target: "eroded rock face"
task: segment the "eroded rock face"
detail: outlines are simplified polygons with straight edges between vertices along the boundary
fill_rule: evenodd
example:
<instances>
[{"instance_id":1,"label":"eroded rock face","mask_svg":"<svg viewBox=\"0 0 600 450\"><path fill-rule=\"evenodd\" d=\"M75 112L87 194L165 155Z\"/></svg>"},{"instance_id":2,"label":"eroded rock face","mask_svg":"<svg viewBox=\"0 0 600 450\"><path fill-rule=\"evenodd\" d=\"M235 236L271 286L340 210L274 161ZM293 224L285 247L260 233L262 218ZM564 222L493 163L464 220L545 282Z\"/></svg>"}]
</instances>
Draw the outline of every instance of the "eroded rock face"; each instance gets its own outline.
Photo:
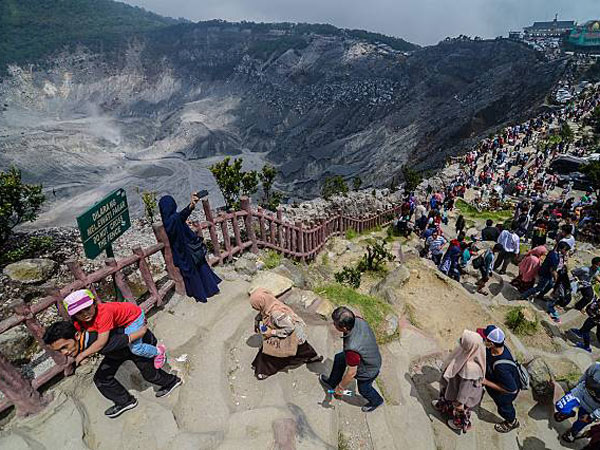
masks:
<instances>
[{"instance_id":1,"label":"eroded rock face","mask_svg":"<svg viewBox=\"0 0 600 450\"><path fill-rule=\"evenodd\" d=\"M247 293L251 294L258 288L263 288L271 292L275 296L277 297L290 290L294 285L293 281L287 278L272 272L262 272L252 280Z\"/></svg>"},{"instance_id":2,"label":"eroded rock face","mask_svg":"<svg viewBox=\"0 0 600 450\"><path fill-rule=\"evenodd\" d=\"M554 376L550 368L542 358L537 357L528 363L526 367L530 377L530 383L531 389L537 398L551 398L554 391L553 380L554 382Z\"/></svg>"},{"instance_id":3,"label":"eroded rock face","mask_svg":"<svg viewBox=\"0 0 600 450\"><path fill-rule=\"evenodd\" d=\"M401 265L385 276L385 278L371 288L370 293L379 297L391 304L400 305L403 303L400 293L401 288L410 278L411 274L409 269L405 265Z\"/></svg>"},{"instance_id":4,"label":"eroded rock face","mask_svg":"<svg viewBox=\"0 0 600 450\"><path fill-rule=\"evenodd\" d=\"M56 268L56 264L53 260L39 258L37 259L26 259L6 266L3 271L11 280L27 284L31 284L42 283L51 277Z\"/></svg>"}]
</instances>

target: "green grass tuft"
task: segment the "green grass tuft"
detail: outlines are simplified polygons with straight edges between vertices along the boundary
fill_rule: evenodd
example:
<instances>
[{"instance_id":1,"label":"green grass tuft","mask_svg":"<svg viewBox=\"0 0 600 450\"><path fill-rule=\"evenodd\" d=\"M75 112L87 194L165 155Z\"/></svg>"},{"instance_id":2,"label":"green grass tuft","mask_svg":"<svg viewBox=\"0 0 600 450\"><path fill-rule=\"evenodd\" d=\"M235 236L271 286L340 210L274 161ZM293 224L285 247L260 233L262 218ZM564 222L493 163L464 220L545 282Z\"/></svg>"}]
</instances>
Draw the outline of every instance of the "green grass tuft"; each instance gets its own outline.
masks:
<instances>
[{"instance_id":1,"label":"green grass tuft","mask_svg":"<svg viewBox=\"0 0 600 450\"><path fill-rule=\"evenodd\" d=\"M538 331L539 327L539 321L536 316L535 322L531 322L526 319L523 313L524 307L512 307L507 313L505 317L505 323L512 331L518 335L533 335Z\"/></svg>"},{"instance_id":2,"label":"green grass tuft","mask_svg":"<svg viewBox=\"0 0 600 450\"><path fill-rule=\"evenodd\" d=\"M354 307L360 310L361 316L370 324L374 331L379 342L383 341L387 338L382 330L386 315L394 312L392 307L383 301L375 297L357 292L355 289L336 283L331 283L320 287L314 292L325 297L337 306L345 305Z\"/></svg>"},{"instance_id":3,"label":"green grass tuft","mask_svg":"<svg viewBox=\"0 0 600 450\"><path fill-rule=\"evenodd\" d=\"M479 211L479 210L462 199L458 198L455 203L455 206L461 215L462 215L467 219L475 220L478 219L483 220L492 219L495 223L499 222L503 222L508 219L512 217L513 213L511 210L489 211Z\"/></svg>"},{"instance_id":4,"label":"green grass tuft","mask_svg":"<svg viewBox=\"0 0 600 450\"><path fill-rule=\"evenodd\" d=\"M352 228L348 228L350 229L346 230L345 235L346 240L352 240L359 236L359 233L353 229Z\"/></svg>"},{"instance_id":5,"label":"green grass tuft","mask_svg":"<svg viewBox=\"0 0 600 450\"><path fill-rule=\"evenodd\" d=\"M278 266L282 263L282 255L277 252L273 250L268 250L265 254L263 260L264 258L265 268L268 269L272 269Z\"/></svg>"}]
</instances>

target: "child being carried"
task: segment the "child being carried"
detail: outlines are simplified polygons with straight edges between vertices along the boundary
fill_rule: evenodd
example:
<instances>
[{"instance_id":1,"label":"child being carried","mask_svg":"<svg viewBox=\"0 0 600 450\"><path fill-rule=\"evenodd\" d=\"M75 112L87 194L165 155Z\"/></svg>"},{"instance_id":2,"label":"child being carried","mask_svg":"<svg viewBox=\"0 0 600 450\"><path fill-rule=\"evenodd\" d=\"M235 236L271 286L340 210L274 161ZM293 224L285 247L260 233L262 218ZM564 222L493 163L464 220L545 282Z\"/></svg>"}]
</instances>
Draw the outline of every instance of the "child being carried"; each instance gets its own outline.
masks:
<instances>
[{"instance_id":1,"label":"child being carried","mask_svg":"<svg viewBox=\"0 0 600 450\"><path fill-rule=\"evenodd\" d=\"M129 336L130 349L133 354L143 357L154 358L154 366L158 369L162 368L166 361L166 347L161 344L154 346L143 342L142 338L147 330L147 326L143 310L136 304L127 302L117 302L97 303L95 296L90 290L79 290L72 293L63 300L64 308L71 317L77 330L94 331L98 333L97 339L92 345L77 356L75 361L78 366L86 358L100 351L108 341L110 331L117 328L124 328L124 332Z\"/></svg>"}]
</instances>

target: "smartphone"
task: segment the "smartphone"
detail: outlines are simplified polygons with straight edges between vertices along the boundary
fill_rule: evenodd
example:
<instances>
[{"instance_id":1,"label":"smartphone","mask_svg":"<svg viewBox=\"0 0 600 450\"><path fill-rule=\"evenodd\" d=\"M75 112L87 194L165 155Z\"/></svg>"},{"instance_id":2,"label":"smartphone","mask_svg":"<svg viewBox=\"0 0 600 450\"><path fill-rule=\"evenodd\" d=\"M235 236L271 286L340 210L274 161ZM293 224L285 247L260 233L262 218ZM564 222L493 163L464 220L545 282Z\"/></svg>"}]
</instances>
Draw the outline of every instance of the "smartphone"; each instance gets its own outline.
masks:
<instances>
[{"instance_id":1,"label":"smartphone","mask_svg":"<svg viewBox=\"0 0 600 450\"><path fill-rule=\"evenodd\" d=\"M201 199L208 196L209 194L207 190L201 190L194 193L194 195L200 199Z\"/></svg>"}]
</instances>

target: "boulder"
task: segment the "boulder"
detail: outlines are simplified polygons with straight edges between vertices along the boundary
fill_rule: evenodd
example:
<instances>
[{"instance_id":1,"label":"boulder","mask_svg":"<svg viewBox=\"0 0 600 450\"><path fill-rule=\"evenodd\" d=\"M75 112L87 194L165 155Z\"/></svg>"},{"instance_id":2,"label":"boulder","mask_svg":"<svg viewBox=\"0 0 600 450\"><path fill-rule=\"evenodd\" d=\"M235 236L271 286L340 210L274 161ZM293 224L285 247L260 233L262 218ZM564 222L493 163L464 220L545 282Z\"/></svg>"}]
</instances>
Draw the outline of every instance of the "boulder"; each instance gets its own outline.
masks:
<instances>
[{"instance_id":1,"label":"boulder","mask_svg":"<svg viewBox=\"0 0 600 450\"><path fill-rule=\"evenodd\" d=\"M303 290L302 289L292 288L288 295L285 295L283 300L285 304L300 307L306 309L310 308L310 307L321 298L317 294L311 291Z\"/></svg>"},{"instance_id":2,"label":"boulder","mask_svg":"<svg viewBox=\"0 0 600 450\"><path fill-rule=\"evenodd\" d=\"M410 279L411 274L408 268L404 265L400 265L379 282L370 289L370 294L377 296L392 304L396 304L403 303L399 295L400 288Z\"/></svg>"},{"instance_id":3,"label":"boulder","mask_svg":"<svg viewBox=\"0 0 600 450\"><path fill-rule=\"evenodd\" d=\"M384 329L386 336L390 337L397 333L399 325L399 320L397 316L393 314L388 314L385 318L385 329Z\"/></svg>"},{"instance_id":4,"label":"boulder","mask_svg":"<svg viewBox=\"0 0 600 450\"><path fill-rule=\"evenodd\" d=\"M282 263L278 266L271 270L271 272L281 275L292 280L295 286L302 289L306 287L306 279L302 264L297 264L287 259L283 259Z\"/></svg>"},{"instance_id":5,"label":"boulder","mask_svg":"<svg viewBox=\"0 0 600 450\"><path fill-rule=\"evenodd\" d=\"M37 346L34 337L29 333L27 331L24 326L20 326L13 328L0 335L0 348L5 357L12 361L29 358Z\"/></svg>"},{"instance_id":6,"label":"boulder","mask_svg":"<svg viewBox=\"0 0 600 450\"><path fill-rule=\"evenodd\" d=\"M37 259L27 259L8 265L4 268L4 274L12 280L26 284L32 284L41 283L49 279L56 269L56 264L53 260L39 258Z\"/></svg>"},{"instance_id":7,"label":"boulder","mask_svg":"<svg viewBox=\"0 0 600 450\"><path fill-rule=\"evenodd\" d=\"M314 304L316 304L317 305L315 311L315 313L319 315L322 319L327 320L331 318L331 315L334 309L334 305L332 303L325 299L321 298L319 302Z\"/></svg>"},{"instance_id":8,"label":"boulder","mask_svg":"<svg viewBox=\"0 0 600 450\"><path fill-rule=\"evenodd\" d=\"M248 290L249 295L253 293L257 288L261 287L269 291L277 297L291 289L294 284L292 280L271 271L266 272L261 272L257 277L253 279Z\"/></svg>"},{"instance_id":9,"label":"boulder","mask_svg":"<svg viewBox=\"0 0 600 450\"><path fill-rule=\"evenodd\" d=\"M257 259L248 257L249 255L256 256L251 253L247 253L238 259L234 264L235 270L239 273L246 275L255 275L258 271L257 265L256 263Z\"/></svg>"},{"instance_id":10,"label":"boulder","mask_svg":"<svg viewBox=\"0 0 600 450\"><path fill-rule=\"evenodd\" d=\"M530 383L531 389L536 399L551 398L554 391L554 376L552 371L545 361L541 357L536 357L527 364L526 368L530 376Z\"/></svg>"}]
</instances>

